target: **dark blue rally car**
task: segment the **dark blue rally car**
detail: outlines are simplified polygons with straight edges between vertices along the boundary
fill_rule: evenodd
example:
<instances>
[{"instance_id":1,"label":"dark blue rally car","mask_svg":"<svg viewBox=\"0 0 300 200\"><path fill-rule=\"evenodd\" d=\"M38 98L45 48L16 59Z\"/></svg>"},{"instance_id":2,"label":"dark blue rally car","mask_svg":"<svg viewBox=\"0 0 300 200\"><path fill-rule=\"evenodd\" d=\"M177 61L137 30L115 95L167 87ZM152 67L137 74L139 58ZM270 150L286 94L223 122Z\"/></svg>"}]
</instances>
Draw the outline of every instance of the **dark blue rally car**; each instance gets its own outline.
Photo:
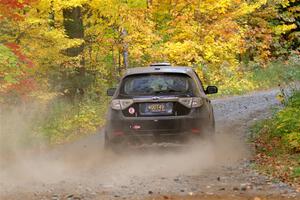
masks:
<instances>
[{"instance_id":1,"label":"dark blue rally car","mask_svg":"<svg viewBox=\"0 0 300 200\"><path fill-rule=\"evenodd\" d=\"M107 95L113 97L109 108L105 130L105 147L111 147L121 144L127 145L154 142L181 142L196 138L203 138L200 136L209 136L214 133L215 123L212 105L206 94L210 94L217 93L218 89L214 86L208 86L205 90L201 81L196 73L191 67L173 66L167 63L157 63L146 67L132 68L127 70L125 74L122 78L117 88L108 89Z\"/></svg>"}]
</instances>

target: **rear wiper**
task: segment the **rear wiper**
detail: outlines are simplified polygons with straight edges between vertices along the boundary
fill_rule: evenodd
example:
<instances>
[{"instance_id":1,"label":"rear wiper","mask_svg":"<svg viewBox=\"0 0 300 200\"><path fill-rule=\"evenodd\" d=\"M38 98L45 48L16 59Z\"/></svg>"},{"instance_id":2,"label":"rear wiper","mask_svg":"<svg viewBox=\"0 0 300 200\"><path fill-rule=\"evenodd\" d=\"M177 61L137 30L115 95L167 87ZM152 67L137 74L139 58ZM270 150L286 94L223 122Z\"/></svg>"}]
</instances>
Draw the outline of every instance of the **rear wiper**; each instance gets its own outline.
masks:
<instances>
[{"instance_id":1,"label":"rear wiper","mask_svg":"<svg viewBox=\"0 0 300 200\"><path fill-rule=\"evenodd\" d=\"M156 94L167 93L171 93L180 92L182 91L178 91L173 89L170 89L166 90L157 91L153 92Z\"/></svg>"}]
</instances>

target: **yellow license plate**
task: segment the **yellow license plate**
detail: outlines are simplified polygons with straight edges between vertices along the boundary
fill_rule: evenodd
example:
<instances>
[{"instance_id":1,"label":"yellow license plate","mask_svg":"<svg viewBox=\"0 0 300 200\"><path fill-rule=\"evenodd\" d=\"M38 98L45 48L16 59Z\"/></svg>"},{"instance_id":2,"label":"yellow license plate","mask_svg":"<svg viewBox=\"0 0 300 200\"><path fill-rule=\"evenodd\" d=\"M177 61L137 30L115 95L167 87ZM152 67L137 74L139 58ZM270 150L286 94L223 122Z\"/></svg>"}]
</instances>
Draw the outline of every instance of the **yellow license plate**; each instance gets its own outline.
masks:
<instances>
[{"instance_id":1,"label":"yellow license plate","mask_svg":"<svg viewBox=\"0 0 300 200\"><path fill-rule=\"evenodd\" d=\"M164 104L150 104L152 105L148 105L148 108L150 112L165 112L166 110L166 108Z\"/></svg>"}]
</instances>

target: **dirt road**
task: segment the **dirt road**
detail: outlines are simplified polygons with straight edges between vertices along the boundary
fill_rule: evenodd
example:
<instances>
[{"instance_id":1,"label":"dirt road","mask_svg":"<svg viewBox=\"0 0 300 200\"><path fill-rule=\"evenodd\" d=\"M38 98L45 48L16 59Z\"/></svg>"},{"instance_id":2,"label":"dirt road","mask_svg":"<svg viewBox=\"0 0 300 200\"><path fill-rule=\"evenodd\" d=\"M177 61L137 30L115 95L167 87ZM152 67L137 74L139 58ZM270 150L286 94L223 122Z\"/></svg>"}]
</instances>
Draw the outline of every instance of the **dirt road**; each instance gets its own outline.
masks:
<instances>
[{"instance_id":1,"label":"dirt road","mask_svg":"<svg viewBox=\"0 0 300 200\"><path fill-rule=\"evenodd\" d=\"M0 199L49 199L53 200L64 199L191 199L242 199L274 199L300 199L300 195L292 188L282 183L271 180L253 170L251 159L251 146L247 144L247 137L249 133L248 127L258 119L268 117L271 112L270 108L278 103L275 98L277 90L258 92L247 95L213 100L218 134L214 143L206 142L191 145L187 147L180 147L167 144L153 145L150 149L126 152L119 155L112 153L103 153L103 134L101 133L67 146L58 147L49 152L27 154L17 152L15 161L0 164Z\"/></svg>"}]
</instances>

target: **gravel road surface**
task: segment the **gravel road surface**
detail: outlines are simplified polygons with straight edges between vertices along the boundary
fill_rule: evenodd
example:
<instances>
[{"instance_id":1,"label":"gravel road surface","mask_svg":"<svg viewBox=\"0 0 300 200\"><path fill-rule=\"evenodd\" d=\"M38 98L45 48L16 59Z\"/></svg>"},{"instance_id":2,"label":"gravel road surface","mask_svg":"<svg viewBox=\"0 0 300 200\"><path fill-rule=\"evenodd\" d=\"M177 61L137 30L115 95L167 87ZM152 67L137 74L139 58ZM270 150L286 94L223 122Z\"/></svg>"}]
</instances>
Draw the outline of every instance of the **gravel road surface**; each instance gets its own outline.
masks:
<instances>
[{"instance_id":1,"label":"gravel road surface","mask_svg":"<svg viewBox=\"0 0 300 200\"><path fill-rule=\"evenodd\" d=\"M251 158L253 152L251 145L246 142L249 135L249 127L257 120L270 116L271 108L278 105L276 98L277 90L268 90L249 94L241 96L229 97L213 100L217 129L216 139L212 142L205 141L185 147L168 144L155 144L148 148L125 152L120 155L110 152L103 152L103 134L101 133L85 138L73 144L62 146L48 151L30 153L18 152L16 149L15 158L9 161L0 158L0 199L49 199L54 200L65 199L69 200L76 199L187 199L246 199L300 199L299 192L283 183L275 181L258 173L254 170Z\"/></svg>"}]
</instances>

